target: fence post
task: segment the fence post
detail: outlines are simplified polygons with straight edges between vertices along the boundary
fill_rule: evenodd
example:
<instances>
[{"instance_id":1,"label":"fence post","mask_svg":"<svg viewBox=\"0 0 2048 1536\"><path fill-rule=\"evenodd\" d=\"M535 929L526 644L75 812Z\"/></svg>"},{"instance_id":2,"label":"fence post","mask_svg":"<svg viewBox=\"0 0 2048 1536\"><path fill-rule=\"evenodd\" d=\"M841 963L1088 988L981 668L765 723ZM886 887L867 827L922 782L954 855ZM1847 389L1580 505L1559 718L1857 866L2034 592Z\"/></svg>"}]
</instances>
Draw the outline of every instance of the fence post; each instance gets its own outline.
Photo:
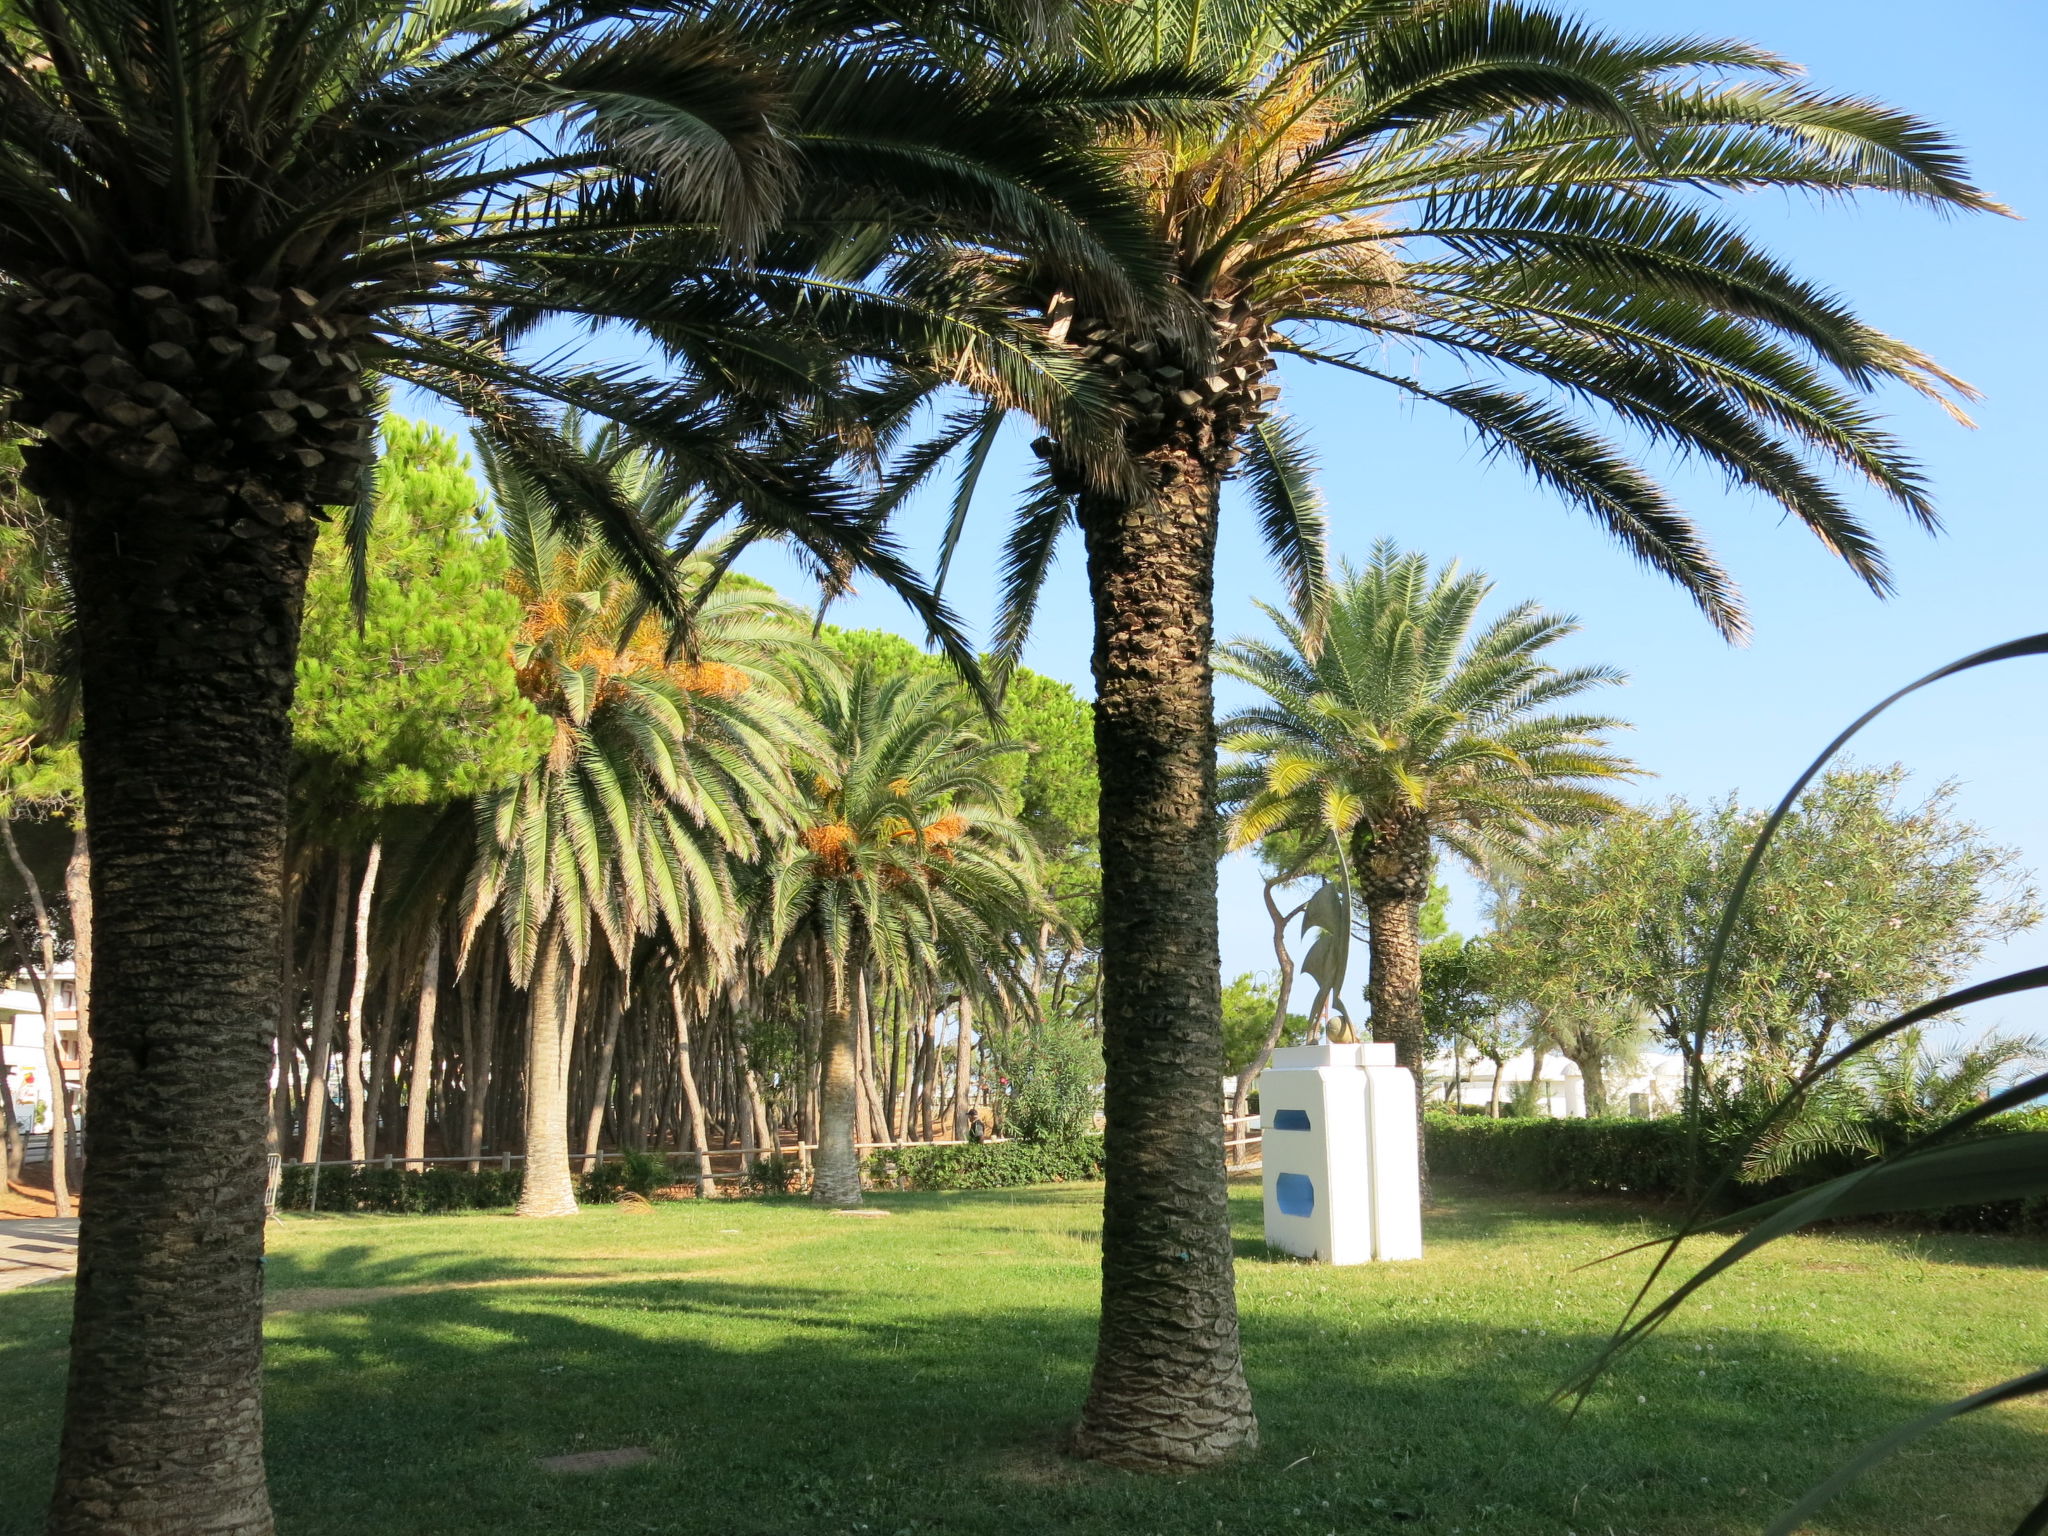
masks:
<instances>
[{"instance_id":1,"label":"fence post","mask_svg":"<svg viewBox=\"0 0 2048 1536\"><path fill-rule=\"evenodd\" d=\"M501 1153L501 1171L508 1173L511 1171L511 1154L508 1149Z\"/></svg>"}]
</instances>

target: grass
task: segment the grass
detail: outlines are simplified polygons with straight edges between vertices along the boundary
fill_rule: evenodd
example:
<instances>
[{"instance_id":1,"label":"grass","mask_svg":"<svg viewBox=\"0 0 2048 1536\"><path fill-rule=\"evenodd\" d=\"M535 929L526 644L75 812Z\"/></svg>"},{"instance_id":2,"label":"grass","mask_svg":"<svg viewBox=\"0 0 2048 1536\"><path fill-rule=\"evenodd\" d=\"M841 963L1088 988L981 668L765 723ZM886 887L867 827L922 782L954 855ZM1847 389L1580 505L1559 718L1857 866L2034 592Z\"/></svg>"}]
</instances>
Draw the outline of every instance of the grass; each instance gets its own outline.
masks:
<instances>
[{"instance_id":1,"label":"grass","mask_svg":"<svg viewBox=\"0 0 2048 1536\"><path fill-rule=\"evenodd\" d=\"M1056 1450L1086 1385L1096 1284L1098 1190L1070 1186L983 1194L879 1196L889 1220L844 1220L784 1200L588 1211L574 1221L524 1224L503 1216L297 1218L277 1229L271 1252L270 1449L274 1498L286 1536L705 1533L709 1536L1031 1536L1037 1532L1259 1536L1387 1532L1687 1536L1758 1531L1783 1501L1884 1425L2037 1363L2048 1322L2048 1244L2015 1239L1833 1235L1788 1240L1717 1287L1613 1378L1568 1430L1546 1396L1606 1336L1640 1263L1574 1269L1649 1232L1644 1218L1609 1205L1451 1189L1431 1223L1425 1262L1331 1270L1270 1257L1259 1240L1256 1189L1237 1192L1241 1307L1264 1447L1241 1464L1203 1476L1152 1478L1075 1465ZM2043 1410L2023 1403L1953 1425L1832 1506L1814 1532L1950 1535L2004 1530L2048 1478ZM68 1294L45 1289L0 1294L0 1533L37 1532L52 1465ZM649 1464L575 1477L542 1472L534 1458L630 1445L653 1449Z\"/></svg>"}]
</instances>

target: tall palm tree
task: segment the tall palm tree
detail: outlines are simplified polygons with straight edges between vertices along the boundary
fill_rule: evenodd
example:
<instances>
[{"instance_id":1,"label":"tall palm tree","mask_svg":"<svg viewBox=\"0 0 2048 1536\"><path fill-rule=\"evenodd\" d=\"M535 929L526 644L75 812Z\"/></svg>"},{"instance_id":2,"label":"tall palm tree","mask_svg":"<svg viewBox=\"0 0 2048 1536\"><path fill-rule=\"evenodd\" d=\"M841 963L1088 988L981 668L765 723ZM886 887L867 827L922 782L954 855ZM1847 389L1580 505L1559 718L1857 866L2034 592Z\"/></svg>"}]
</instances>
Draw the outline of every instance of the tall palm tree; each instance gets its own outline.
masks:
<instances>
[{"instance_id":1,"label":"tall palm tree","mask_svg":"<svg viewBox=\"0 0 2048 1536\"><path fill-rule=\"evenodd\" d=\"M1345 566L1320 610L1286 615L1261 604L1279 632L1279 642L1239 639L1218 648L1218 669L1264 693L1266 702L1233 713L1220 724L1223 748L1237 757L1222 775L1231 846L1247 846L1279 830L1333 835L1345 849L1368 923L1370 1026L1420 1080L1427 1051L1422 1005L1420 916L1440 846L1482 869L1530 851L1531 838L1620 808L1598 785L1635 771L1633 763L1605 749L1605 733L1623 726L1614 718L1551 708L1622 677L1609 667L1555 667L1544 653L1577 629L1575 622L1523 602L1478 628L1478 612L1492 589L1487 577L1451 566L1432 574L1426 559L1381 542L1363 571Z\"/></svg>"},{"instance_id":2,"label":"tall palm tree","mask_svg":"<svg viewBox=\"0 0 2048 1536\"><path fill-rule=\"evenodd\" d=\"M1018 747L987 738L965 710L958 689L941 678L886 673L864 662L842 686L821 687L817 712L830 749L798 774L805 796L797 838L770 870L767 900L771 950L788 955L795 948L821 994L820 1130L812 1199L844 1208L861 1203L860 1169L856 1148L856 989L870 972L884 986L903 989L944 979L985 993L1008 982L1020 998L1027 989L1023 964L1033 936L1052 911L1039 885L1037 856L1030 836L1004 801L996 762Z\"/></svg>"},{"instance_id":3,"label":"tall palm tree","mask_svg":"<svg viewBox=\"0 0 2048 1536\"><path fill-rule=\"evenodd\" d=\"M819 340L831 318L763 233L785 209L801 210L813 253L840 231L887 245L892 218L930 228L1024 230L1109 273L1139 252L1121 195L1056 137L1130 96L1050 67L948 64L971 53L877 7L447 0L25 0L0 23L0 392L34 433L29 480L69 533L87 728L83 768L100 939L80 1272L53 1529L268 1532L259 1375L263 1162L291 684L307 563L324 507L356 504L371 448L378 371L441 392L525 457L566 518L596 519L653 593L675 599L664 563L624 507L557 454L543 417L565 403L630 422L751 532L790 538L840 575L865 565L946 630L945 615L825 473L835 441L791 459L779 434L785 396L807 411L841 382ZM632 330L665 360L661 378L582 362L533 336L560 314ZM948 355L1018 373L999 344L962 332ZM916 13L943 39L949 12ZM1020 8L978 8L977 26Z\"/></svg>"},{"instance_id":4,"label":"tall palm tree","mask_svg":"<svg viewBox=\"0 0 2048 1536\"><path fill-rule=\"evenodd\" d=\"M1869 483L1921 525L1934 521L1920 473L1868 410L1865 393L1891 381L1949 400L1957 381L1759 248L1719 211L1725 193L1760 188L1886 194L1938 209L1994 209L1939 130L1867 99L1829 95L1796 79L1796 67L1746 42L1608 37L1552 9L1508 0L1253 0L1231 5L1102 0L1073 16L1075 55L1098 66L1210 69L1237 89L1228 112L1114 133L1109 140L1168 255L1182 303L1163 321L1105 306L1053 251L961 249L906 271L1045 335L1123 406L1123 427L1109 450L1045 422L1042 472L1015 516L997 649L1015 654L1062 531L1080 528L1094 606L1105 926L1103 1009L1108 1129L1103 1322L1078 1449L1109 1460L1160 1467L1213 1462L1256 1439L1239 1356L1216 1083L1222 1057L1215 910L1211 593L1220 484L1238 472L1294 594L1312 608L1322 585L1321 524L1304 439L1274 412L1279 357L1308 362L1457 413L1486 445L1588 513L1638 558L1681 584L1725 633L1743 625L1734 585L1630 442L1678 451L1783 507L1875 589L1887 584L1881 552L1828 473ZM908 480L957 446L973 467L1015 399L972 377L987 400L904 460Z\"/></svg>"},{"instance_id":5,"label":"tall palm tree","mask_svg":"<svg viewBox=\"0 0 2048 1536\"><path fill-rule=\"evenodd\" d=\"M468 896L470 930L496 912L512 982L530 993L525 1170L519 1212L532 1217L575 1212L568 1146L567 1067L579 985L598 939L618 971L628 970L637 936L665 925L679 950L727 957L739 935L730 861L758 856L765 838L793 830L795 811L788 769L790 754L817 741L783 672L788 654L806 643L796 611L763 589L718 580L711 559L687 561L678 579L693 605L692 656L679 656L670 625L649 610L631 572L609 544L557 528L547 496L499 455L486 458L511 562L508 584L525 608L512 656L523 694L554 724L547 753L523 778L477 802L481 845ZM650 532L668 533L693 508L662 479L647 453L626 451L610 429L570 446L611 479Z\"/></svg>"}]
</instances>

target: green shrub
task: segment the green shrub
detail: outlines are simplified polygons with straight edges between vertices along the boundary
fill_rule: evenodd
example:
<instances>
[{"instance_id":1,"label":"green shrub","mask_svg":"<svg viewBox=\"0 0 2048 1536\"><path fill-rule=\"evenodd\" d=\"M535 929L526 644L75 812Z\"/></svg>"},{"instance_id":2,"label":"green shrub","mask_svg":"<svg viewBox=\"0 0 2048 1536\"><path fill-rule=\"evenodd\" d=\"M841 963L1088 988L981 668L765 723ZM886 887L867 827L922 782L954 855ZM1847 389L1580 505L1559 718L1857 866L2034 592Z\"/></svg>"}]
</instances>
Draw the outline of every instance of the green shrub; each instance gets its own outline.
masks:
<instances>
[{"instance_id":1,"label":"green shrub","mask_svg":"<svg viewBox=\"0 0 2048 1536\"><path fill-rule=\"evenodd\" d=\"M1004 1064L1011 1077L1002 1117L1006 1133L1020 1140L1045 1143L1067 1143L1092 1133L1100 1100L1103 1064L1099 1042L1074 1021L1048 1018L1026 1034L1020 1047L1006 1053Z\"/></svg>"},{"instance_id":2,"label":"green shrub","mask_svg":"<svg viewBox=\"0 0 2048 1536\"><path fill-rule=\"evenodd\" d=\"M1682 1199L1688 1192L1687 1123L1679 1116L1639 1119L1470 1118L1431 1111L1423 1119L1430 1172L1468 1176L1515 1187L1577 1193L1627 1194L1657 1199ZM1901 1224L1945 1230L2048 1234L2048 1199L1963 1206L1899 1217ZM1846 1159L1816 1161L1783 1178L1730 1189L1728 1205L1747 1204L1823 1183L1857 1165ZM1738 1152L1736 1128L1710 1125L1703 1130L1702 1163L1711 1174ZM1986 1123L1982 1135L2048 1129L2048 1109L2002 1115Z\"/></svg>"},{"instance_id":3,"label":"green shrub","mask_svg":"<svg viewBox=\"0 0 2048 1536\"><path fill-rule=\"evenodd\" d=\"M474 1174L463 1168L437 1165L420 1172L401 1168L330 1166L318 1170L318 1210L330 1212L382 1212L406 1214L437 1214L464 1210L508 1208L516 1203L521 1185L521 1173L490 1167ZM284 1167L277 1206L284 1210L306 1210L312 1207L313 1170L301 1164Z\"/></svg>"},{"instance_id":4,"label":"green shrub","mask_svg":"<svg viewBox=\"0 0 2048 1536\"><path fill-rule=\"evenodd\" d=\"M1102 1138L1097 1134L1056 1141L1000 1141L977 1144L915 1145L874 1153L867 1162L868 1175L879 1184L900 1180L906 1188L922 1191L978 1190L1099 1178L1102 1170Z\"/></svg>"},{"instance_id":5,"label":"green shrub","mask_svg":"<svg viewBox=\"0 0 2048 1536\"><path fill-rule=\"evenodd\" d=\"M676 1182L678 1178L670 1158L663 1153L623 1151L586 1170L580 1182L579 1197L588 1203L612 1203L628 1192L645 1197Z\"/></svg>"},{"instance_id":6,"label":"green shrub","mask_svg":"<svg viewBox=\"0 0 2048 1536\"><path fill-rule=\"evenodd\" d=\"M779 1150L751 1161L743 1171L741 1183L747 1191L758 1194L787 1195L798 1176L797 1163Z\"/></svg>"}]
</instances>

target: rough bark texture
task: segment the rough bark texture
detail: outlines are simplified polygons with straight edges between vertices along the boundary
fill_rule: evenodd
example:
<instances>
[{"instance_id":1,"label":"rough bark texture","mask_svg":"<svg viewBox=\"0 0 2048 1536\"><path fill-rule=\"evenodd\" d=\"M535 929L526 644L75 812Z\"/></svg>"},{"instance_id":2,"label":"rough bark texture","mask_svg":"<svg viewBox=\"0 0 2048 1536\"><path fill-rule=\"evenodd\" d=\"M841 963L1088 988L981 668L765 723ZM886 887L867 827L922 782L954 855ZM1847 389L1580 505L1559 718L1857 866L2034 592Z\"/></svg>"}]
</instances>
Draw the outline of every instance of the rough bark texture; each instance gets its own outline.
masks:
<instances>
[{"instance_id":1,"label":"rough bark texture","mask_svg":"<svg viewBox=\"0 0 2048 1536\"><path fill-rule=\"evenodd\" d=\"M1221 1119L1222 1040L1216 898L1215 742L1210 661L1218 461L1200 435L1175 437L1146 456L1159 489L1139 502L1084 494L1081 513L1095 613L1096 743L1100 767L1106 1140L1102 1310L1093 1379L1073 1445L1078 1454L1123 1465L1165 1469L1212 1464L1256 1443L1257 1427L1241 1364Z\"/></svg>"},{"instance_id":2,"label":"rough bark texture","mask_svg":"<svg viewBox=\"0 0 2048 1536\"><path fill-rule=\"evenodd\" d=\"M574 1216L578 1209L569 1162L565 1060L568 1031L567 1017L575 1009L574 985L564 997L560 938L552 933L543 936L530 999L526 1080L525 1163L517 1214L524 1217Z\"/></svg>"},{"instance_id":3,"label":"rough bark texture","mask_svg":"<svg viewBox=\"0 0 2048 1536\"><path fill-rule=\"evenodd\" d=\"M1413 1071L1421 1083L1427 1046L1422 1001L1420 910L1428 892L1431 868L1429 836L1425 820L1417 814L1390 820L1372 829L1372 836L1356 850L1355 862L1360 893L1367 910L1370 964L1368 996L1374 1038L1395 1044L1398 1064Z\"/></svg>"},{"instance_id":4,"label":"rough bark texture","mask_svg":"<svg viewBox=\"0 0 2048 1536\"><path fill-rule=\"evenodd\" d=\"M93 846L94 1053L70 1371L51 1529L61 1533L238 1536L272 1530L262 1463L261 1278L268 1085L273 1040L290 701L315 505L347 500L369 450L357 359L346 349L360 322L333 316L314 295L237 282L218 262L145 252L105 275L45 273L0 305L0 361L41 441L28 450L30 485L68 526L84 704L83 779Z\"/></svg>"},{"instance_id":5,"label":"rough bark texture","mask_svg":"<svg viewBox=\"0 0 2048 1536\"><path fill-rule=\"evenodd\" d=\"M1413 1072L1418 1090L1425 1081L1427 1034L1422 998L1420 913L1431 878L1431 844L1427 821L1418 811L1393 818L1370 829L1370 837L1357 848L1354 861L1368 919L1369 974L1368 997L1373 1037L1395 1044L1397 1064ZM1417 1095L1418 1168L1424 1200L1428 1199L1429 1181L1426 1146L1420 1118L1421 1096Z\"/></svg>"},{"instance_id":6,"label":"rough bark texture","mask_svg":"<svg viewBox=\"0 0 2048 1536\"><path fill-rule=\"evenodd\" d=\"M859 1160L855 1145L857 1099L855 1021L849 982L828 985L820 1032L820 1122L811 1198L815 1204L839 1208L857 1207L862 1203Z\"/></svg>"}]
</instances>

